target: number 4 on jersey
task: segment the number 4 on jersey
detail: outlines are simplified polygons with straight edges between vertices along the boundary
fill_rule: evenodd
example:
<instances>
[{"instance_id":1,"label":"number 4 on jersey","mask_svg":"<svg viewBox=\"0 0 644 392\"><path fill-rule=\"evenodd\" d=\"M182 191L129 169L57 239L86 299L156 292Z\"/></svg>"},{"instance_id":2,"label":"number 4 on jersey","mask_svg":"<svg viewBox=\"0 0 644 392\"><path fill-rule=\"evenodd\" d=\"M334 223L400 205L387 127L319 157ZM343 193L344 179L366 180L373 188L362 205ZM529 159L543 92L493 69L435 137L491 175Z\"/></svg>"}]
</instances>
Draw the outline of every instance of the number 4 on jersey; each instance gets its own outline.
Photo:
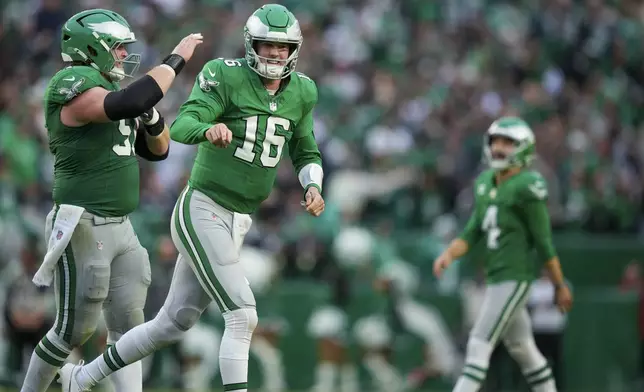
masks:
<instances>
[{"instance_id":1,"label":"number 4 on jersey","mask_svg":"<svg viewBox=\"0 0 644 392\"><path fill-rule=\"evenodd\" d=\"M498 227L497 217L498 215L498 207L495 205L490 205L486 210L482 224L482 230L487 233L487 245L488 249L497 249L499 245L498 242L498 238L500 237L501 231Z\"/></svg>"}]
</instances>

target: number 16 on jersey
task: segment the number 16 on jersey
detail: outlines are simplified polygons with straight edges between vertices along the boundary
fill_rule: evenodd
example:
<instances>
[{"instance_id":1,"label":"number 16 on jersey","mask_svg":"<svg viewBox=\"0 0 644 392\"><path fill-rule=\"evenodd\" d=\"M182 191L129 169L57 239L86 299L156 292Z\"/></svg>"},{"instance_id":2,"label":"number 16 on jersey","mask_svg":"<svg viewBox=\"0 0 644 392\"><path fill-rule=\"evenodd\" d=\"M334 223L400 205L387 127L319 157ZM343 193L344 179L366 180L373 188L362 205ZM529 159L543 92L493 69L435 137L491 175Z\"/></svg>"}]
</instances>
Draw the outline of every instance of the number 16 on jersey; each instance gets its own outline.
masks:
<instances>
[{"instance_id":1,"label":"number 16 on jersey","mask_svg":"<svg viewBox=\"0 0 644 392\"><path fill-rule=\"evenodd\" d=\"M271 116L266 119L266 128L264 131L265 136L260 147L261 152L260 161L262 166L272 168L277 166L281 157L284 145L286 141L285 137L277 134L278 127L281 127L284 131L288 131L290 127L290 121L281 117ZM256 155L254 151L255 144L259 144L258 140L259 116L253 116L244 119L245 123L245 135L243 144L235 150L234 156L251 164L254 160ZM272 155L273 147L275 152Z\"/></svg>"}]
</instances>

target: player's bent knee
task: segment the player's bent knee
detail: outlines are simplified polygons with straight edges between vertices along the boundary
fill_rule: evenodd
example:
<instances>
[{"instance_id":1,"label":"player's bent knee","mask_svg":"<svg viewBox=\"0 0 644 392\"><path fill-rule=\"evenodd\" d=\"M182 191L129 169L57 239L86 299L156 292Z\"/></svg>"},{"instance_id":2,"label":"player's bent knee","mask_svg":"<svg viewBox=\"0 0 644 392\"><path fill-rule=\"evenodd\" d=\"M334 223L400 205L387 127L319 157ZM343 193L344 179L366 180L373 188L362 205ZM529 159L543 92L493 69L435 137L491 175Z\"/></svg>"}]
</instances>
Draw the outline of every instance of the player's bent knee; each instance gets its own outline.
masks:
<instances>
[{"instance_id":1,"label":"player's bent knee","mask_svg":"<svg viewBox=\"0 0 644 392\"><path fill-rule=\"evenodd\" d=\"M466 363L474 365L487 369L489 364L489 360L493 350L494 350L494 346L487 341L477 337L473 336L468 340L466 358Z\"/></svg>"},{"instance_id":2,"label":"player's bent knee","mask_svg":"<svg viewBox=\"0 0 644 392\"><path fill-rule=\"evenodd\" d=\"M187 306L183 306L173 311L164 307L165 313L175 326L184 331L189 329L196 324L200 317L202 313L202 311L196 308Z\"/></svg>"},{"instance_id":3,"label":"player's bent knee","mask_svg":"<svg viewBox=\"0 0 644 392\"><path fill-rule=\"evenodd\" d=\"M169 315L163 307L154 319L144 325L148 326L148 331L150 339L158 348L180 340L184 335L186 330L182 326L178 324L176 319Z\"/></svg>"},{"instance_id":4,"label":"player's bent knee","mask_svg":"<svg viewBox=\"0 0 644 392\"><path fill-rule=\"evenodd\" d=\"M255 308L241 308L223 313L223 317L225 322L225 328L235 331L252 333L258 325L258 316Z\"/></svg>"},{"instance_id":5,"label":"player's bent knee","mask_svg":"<svg viewBox=\"0 0 644 392\"><path fill-rule=\"evenodd\" d=\"M257 313L255 308L242 308L223 313L225 323L225 327L220 350L220 358L234 359L239 360L247 360L249 355L249 351L253 332L257 325L258 321Z\"/></svg>"}]
</instances>

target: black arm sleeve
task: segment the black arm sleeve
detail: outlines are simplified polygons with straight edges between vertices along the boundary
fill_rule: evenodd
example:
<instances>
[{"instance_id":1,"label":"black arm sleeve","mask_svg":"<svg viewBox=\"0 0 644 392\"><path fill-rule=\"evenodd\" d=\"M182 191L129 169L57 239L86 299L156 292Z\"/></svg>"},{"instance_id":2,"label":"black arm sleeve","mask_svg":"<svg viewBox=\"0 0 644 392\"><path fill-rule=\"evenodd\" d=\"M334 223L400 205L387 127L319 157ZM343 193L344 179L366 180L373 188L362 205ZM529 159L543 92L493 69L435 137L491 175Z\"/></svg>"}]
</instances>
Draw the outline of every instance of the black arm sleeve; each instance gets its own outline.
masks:
<instances>
[{"instance_id":1,"label":"black arm sleeve","mask_svg":"<svg viewBox=\"0 0 644 392\"><path fill-rule=\"evenodd\" d=\"M135 150L136 154L146 160L151 161L160 161L164 160L168 157L169 151L169 145L165 154L161 155L156 155L152 152L149 149L146 138L145 131L141 125L138 128L136 137L135 142Z\"/></svg>"},{"instance_id":2,"label":"black arm sleeve","mask_svg":"<svg viewBox=\"0 0 644 392\"><path fill-rule=\"evenodd\" d=\"M104 100L104 109L108 118L114 121L131 118L135 118L154 107L163 97L163 92L155 80L150 75L145 75L134 82L125 89L109 93Z\"/></svg>"}]
</instances>

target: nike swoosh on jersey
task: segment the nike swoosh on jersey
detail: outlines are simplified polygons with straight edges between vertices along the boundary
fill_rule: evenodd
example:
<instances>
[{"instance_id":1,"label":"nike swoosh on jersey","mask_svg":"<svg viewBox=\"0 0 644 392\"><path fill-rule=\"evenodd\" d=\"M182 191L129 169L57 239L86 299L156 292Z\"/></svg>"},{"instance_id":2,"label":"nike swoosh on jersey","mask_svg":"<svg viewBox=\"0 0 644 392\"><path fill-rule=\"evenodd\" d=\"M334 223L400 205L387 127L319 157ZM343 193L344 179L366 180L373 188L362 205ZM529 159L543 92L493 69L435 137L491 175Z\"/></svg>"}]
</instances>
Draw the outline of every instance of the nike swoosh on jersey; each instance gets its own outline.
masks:
<instances>
[{"instance_id":1,"label":"nike swoosh on jersey","mask_svg":"<svg viewBox=\"0 0 644 392\"><path fill-rule=\"evenodd\" d=\"M217 72L212 72L208 67L208 71L211 77L215 77L216 73Z\"/></svg>"},{"instance_id":2,"label":"nike swoosh on jersey","mask_svg":"<svg viewBox=\"0 0 644 392\"><path fill-rule=\"evenodd\" d=\"M73 76L71 77L62 79L65 81L74 81L75 79L75 77Z\"/></svg>"}]
</instances>

